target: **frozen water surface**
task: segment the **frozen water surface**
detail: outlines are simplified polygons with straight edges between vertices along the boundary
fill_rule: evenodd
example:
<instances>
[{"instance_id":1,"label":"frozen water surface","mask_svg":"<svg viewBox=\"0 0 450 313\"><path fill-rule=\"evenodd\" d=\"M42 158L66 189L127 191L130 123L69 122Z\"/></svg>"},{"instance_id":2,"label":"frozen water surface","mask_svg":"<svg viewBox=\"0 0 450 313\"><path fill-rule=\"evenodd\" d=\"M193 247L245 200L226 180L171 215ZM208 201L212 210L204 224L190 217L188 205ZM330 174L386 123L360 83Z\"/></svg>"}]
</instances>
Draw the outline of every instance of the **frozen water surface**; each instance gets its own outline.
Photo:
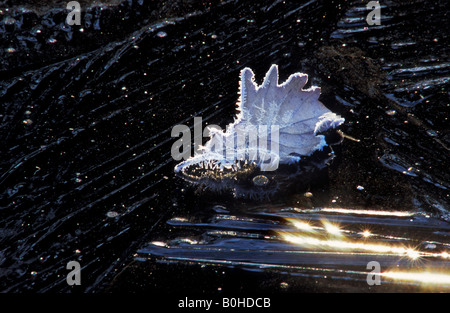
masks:
<instances>
[{"instance_id":1,"label":"frozen water surface","mask_svg":"<svg viewBox=\"0 0 450 313\"><path fill-rule=\"evenodd\" d=\"M9 8L0 10L0 103L0 290L5 292L46 291L68 292L66 264L76 260L82 265L82 292L120 291L267 291L273 293L291 291L449 291L449 166L448 93L449 65L444 3L425 5L423 1L383 3L381 26L364 26L367 10L361 1L335 1L333 7L322 1L214 1L206 3L137 1L127 1L117 5L90 8L85 13L80 26L63 27L67 12L58 7L48 10ZM193 129L194 116L202 116L204 125L215 124L224 127L233 121L240 71L245 67L253 68L259 85L271 64L279 64L281 82L294 72L308 73L311 85L322 86L320 102L345 119L344 140L336 149L336 158L317 181L286 196L259 204L192 189L174 175L170 131L174 125L185 124ZM382 285L369 286L366 281L369 261L380 262Z\"/></svg>"}]
</instances>

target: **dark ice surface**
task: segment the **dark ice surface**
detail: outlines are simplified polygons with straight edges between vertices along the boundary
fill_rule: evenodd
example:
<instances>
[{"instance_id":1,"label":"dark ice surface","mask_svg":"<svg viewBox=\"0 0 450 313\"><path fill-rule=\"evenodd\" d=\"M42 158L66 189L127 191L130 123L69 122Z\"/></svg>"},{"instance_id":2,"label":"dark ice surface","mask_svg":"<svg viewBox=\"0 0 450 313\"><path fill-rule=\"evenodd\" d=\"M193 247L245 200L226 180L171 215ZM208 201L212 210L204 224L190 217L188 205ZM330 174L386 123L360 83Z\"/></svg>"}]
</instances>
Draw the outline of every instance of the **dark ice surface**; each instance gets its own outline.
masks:
<instances>
[{"instance_id":1,"label":"dark ice surface","mask_svg":"<svg viewBox=\"0 0 450 313\"><path fill-rule=\"evenodd\" d=\"M367 1L165 1L102 1L109 5L89 6L82 0L82 24L70 26L64 22L68 12L61 1L48 1L44 7L33 2L0 1L0 292L184 292L319 292L450 291L449 275L450 255L449 92L450 69L447 1L382 1L380 25L367 25ZM280 199L256 203L193 189L173 173L171 128L179 123L193 127L194 116L202 117L203 125L216 124L225 127L234 118L240 69L251 66L259 83L273 63L280 65L280 82L296 71L309 74L310 84L322 87L321 102L347 120L341 129L346 137L336 151L337 156L321 183ZM366 281L369 261L378 261L384 273L393 269L409 273L432 271L441 275L432 282L383 276L381 285L370 286ZM82 285L70 287L66 281L68 261L80 262ZM308 222L314 231L299 228L295 222ZM328 225L340 227L337 234Z\"/></svg>"}]
</instances>

